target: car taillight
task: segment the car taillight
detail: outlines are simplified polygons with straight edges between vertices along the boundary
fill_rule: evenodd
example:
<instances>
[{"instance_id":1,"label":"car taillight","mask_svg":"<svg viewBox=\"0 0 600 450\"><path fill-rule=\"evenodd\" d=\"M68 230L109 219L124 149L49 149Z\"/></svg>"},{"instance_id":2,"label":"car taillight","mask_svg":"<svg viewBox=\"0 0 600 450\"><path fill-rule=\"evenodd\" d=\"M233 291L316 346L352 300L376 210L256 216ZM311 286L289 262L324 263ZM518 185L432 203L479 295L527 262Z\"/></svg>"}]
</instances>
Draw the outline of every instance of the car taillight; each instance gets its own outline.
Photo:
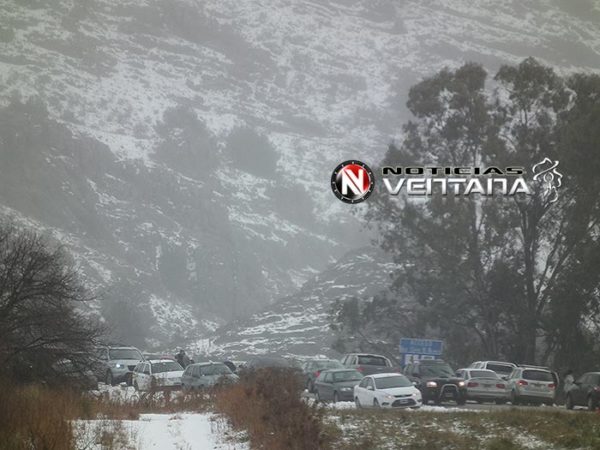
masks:
<instances>
[{"instance_id":1,"label":"car taillight","mask_svg":"<svg viewBox=\"0 0 600 450\"><path fill-rule=\"evenodd\" d=\"M505 384L499 383L495 385L497 386L496 387L500 389L505 389Z\"/></svg>"},{"instance_id":2,"label":"car taillight","mask_svg":"<svg viewBox=\"0 0 600 450\"><path fill-rule=\"evenodd\" d=\"M554 383L550 383L548 386L548 388L553 389L555 388L555 384Z\"/></svg>"},{"instance_id":3,"label":"car taillight","mask_svg":"<svg viewBox=\"0 0 600 450\"><path fill-rule=\"evenodd\" d=\"M479 384L475 382L468 382L467 387L475 387L479 386Z\"/></svg>"},{"instance_id":4,"label":"car taillight","mask_svg":"<svg viewBox=\"0 0 600 450\"><path fill-rule=\"evenodd\" d=\"M362 373L364 370L364 368L360 366L359 366L355 369L358 371Z\"/></svg>"},{"instance_id":5,"label":"car taillight","mask_svg":"<svg viewBox=\"0 0 600 450\"><path fill-rule=\"evenodd\" d=\"M314 374L315 378L319 376L320 375L320 371L318 371L314 372Z\"/></svg>"},{"instance_id":6,"label":"car taillight","mask_svg":"<svg viewBox=\"0 0 600 450\"><path fill-rule=\"evenodd\" d=\"M529 385L528 384L528 382L524 380L519 380L518 383L518 385L523 386Z\"/></svg>"},{"instance_id":7,"label":"car taillight","mask_svg":"<svg viewBox=\"0 0 600 450\"><path fill-rule=\"evenodd\" d=\"M594 391L599 392L600 392L600 386L595 386L594 389Z\"/></svg>"}]
</instances>

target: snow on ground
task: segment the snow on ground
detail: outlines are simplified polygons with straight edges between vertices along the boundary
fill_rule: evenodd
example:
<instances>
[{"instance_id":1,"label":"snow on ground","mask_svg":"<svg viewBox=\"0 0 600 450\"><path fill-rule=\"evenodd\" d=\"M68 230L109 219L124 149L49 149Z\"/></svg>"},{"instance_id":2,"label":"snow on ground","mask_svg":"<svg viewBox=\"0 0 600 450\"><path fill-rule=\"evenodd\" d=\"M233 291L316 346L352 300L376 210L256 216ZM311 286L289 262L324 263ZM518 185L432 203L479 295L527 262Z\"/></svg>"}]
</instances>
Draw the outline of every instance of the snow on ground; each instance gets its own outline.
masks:
<instances>
[{"instance_id":1,"label":"snow on ground","mask_svg":"<svg viewBox=\"0 0 600 450\"><path fill-rule=\"evenodd\" d=\"M232 431L224 419L215 414L209 413L186 413L182 414L142 414L139 420L81 420L75 421L76 448L93 450L102 449L107 437L107 433L113 432L118 448L128 449L191 450L246 450L250 447L245 443L238 442L244 437Z\"/></svg>"}]
</instances>

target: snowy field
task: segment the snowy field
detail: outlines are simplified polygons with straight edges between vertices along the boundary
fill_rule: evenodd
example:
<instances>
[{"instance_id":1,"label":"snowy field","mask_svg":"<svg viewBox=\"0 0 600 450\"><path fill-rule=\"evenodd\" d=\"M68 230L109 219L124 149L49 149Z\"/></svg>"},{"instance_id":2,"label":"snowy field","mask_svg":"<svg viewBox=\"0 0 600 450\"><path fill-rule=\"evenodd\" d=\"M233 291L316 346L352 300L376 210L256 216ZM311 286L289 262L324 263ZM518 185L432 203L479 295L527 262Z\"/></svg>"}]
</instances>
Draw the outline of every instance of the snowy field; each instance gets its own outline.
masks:
<instances>
[{"instance_id":1,"label":"snowy field","mask_svg":"<svg viewBox=\"0 0 600 450\"><path fill-rule=\"evenodd\" d=\"M249 445L239 442L244 437L232 431L224 418L212 413L183 413L181 414L142 414L139 420L80 420L75 422L76 448L90 450L103 450L112 444L112 448L139 450L153 449L166 450L249 450Z\"/></svg>"}]
</instances>

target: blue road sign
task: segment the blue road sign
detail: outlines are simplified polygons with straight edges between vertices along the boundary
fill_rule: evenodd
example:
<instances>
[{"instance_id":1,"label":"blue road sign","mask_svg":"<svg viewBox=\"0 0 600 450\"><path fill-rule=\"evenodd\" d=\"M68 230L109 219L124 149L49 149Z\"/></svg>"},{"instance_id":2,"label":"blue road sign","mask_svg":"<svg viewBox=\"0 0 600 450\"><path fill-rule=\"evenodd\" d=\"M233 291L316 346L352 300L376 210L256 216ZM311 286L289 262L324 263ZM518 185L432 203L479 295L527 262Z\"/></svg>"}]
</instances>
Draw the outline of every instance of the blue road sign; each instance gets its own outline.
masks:
<instances>
[{"instance_id":1,"label":"blue road sign","mask_svg":"<svg viewBox=\"0 0 600 450\"><path fill-rule=\"evenodd\" d=\"M400 343L400 354L426 355L438 356L442 354L443 346L443 341L438 340L407 338L401 338Z\"/></svg>"}]
</instances>

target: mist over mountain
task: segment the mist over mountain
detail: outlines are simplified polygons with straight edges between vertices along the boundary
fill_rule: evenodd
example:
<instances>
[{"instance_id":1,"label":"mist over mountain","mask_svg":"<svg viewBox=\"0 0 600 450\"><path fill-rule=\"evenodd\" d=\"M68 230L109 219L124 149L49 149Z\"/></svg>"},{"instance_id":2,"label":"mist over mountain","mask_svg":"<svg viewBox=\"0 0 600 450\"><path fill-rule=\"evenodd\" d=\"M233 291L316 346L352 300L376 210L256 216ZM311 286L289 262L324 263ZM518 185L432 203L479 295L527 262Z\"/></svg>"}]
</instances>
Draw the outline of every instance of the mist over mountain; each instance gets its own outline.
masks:
<instances>
[{"instance_id":1,"label":"mist over mountain","mask_svg":"<svg viewBox=\"0 0 600 450\"><path fill-rule=\"evenodd\" d=\"M314 351L319 340L298 341L297 349L267 331L279 323L268 315L316 318L319 336L327 336L323 313L337 294L335 290L323 291L323 279L362 296L360 284L385 285L385 278L374 278L354 262L342 271L334 263L344 264L350 251L365 246L370 236L361 230L361 216L348 214L351 208L335 199L328 188L331 171L341 160L356 158L376 164L408 115L404 106L409 86L445 66L456 67L466 61L480 62L489 70L533 56L563 72L581 70L600 73L600 7L596 1L541 0L524 2L461 1L317 0L120 1L116 0L25 0L2 3L0 15L0 202L3 214L42 231L69 248L89 287L99 296L92 308L114 325L117 337L143 347L167 347L208 335L219 325L238 319L220 335L227 351L241 352L257 346L238 348L230 336L264 325L258 337L279 340L276 348L289 353Z\"/></svg>"}]
</instances>

